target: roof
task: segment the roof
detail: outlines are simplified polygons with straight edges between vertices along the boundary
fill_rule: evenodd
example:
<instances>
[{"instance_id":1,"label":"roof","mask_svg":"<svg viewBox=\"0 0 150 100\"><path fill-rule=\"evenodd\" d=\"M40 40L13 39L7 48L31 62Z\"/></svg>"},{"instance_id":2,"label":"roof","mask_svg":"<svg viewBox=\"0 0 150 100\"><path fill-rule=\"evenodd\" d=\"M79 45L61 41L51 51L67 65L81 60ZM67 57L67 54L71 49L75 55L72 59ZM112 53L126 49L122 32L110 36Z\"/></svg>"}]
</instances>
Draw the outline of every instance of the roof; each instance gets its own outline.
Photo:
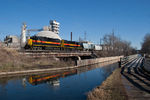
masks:
<instances>
[{"instance_id":1,"label":"roof","mask_svg":"<svg viewBox=\"0 0 150 100\"><path fill-rule=\"evenodd\" d=\"M19 38L17 36L13 35L8 35L5 37L10 38L14 38L12 37Z\"/></svg>"},{"instance_id":2,"label":"roof","mask_svg":"<svg viewBox=\"0 0 150 100\"><path fill-rule=\"evenodd\" d=\"M41 31L34 36L37 36L44 37L57 39L61 40L61 39L58 34L55 33L51 31Z\"/></svg>"}]
</instances>

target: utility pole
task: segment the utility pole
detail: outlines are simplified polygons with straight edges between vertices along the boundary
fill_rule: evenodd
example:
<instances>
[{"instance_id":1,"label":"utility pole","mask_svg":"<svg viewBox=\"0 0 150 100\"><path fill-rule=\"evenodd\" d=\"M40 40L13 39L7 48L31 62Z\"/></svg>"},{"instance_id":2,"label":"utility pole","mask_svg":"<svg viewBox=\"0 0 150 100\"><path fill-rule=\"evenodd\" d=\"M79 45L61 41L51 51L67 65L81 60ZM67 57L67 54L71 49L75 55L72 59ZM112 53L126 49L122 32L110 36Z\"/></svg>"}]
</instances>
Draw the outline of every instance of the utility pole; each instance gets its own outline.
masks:
<instances>
[{"instance_id":1,"label":"utility pole","mask_svg":"<svg viewBox=\"0 0 150 100\"><path fill-rule=\"evenodd\" d=\"M114 29L112 29L112 41L113 43L112 42L113 49L114 51Z\"/></svg>"},{"instance_id":2,"label":"utility pole","mask_svg":"<svg viewBox=\"0 0 150 100\"><path fill-rule=\"evenodd\" d=\"M100 46L102 43L101 44L102 40L100 37Z\"/></svg>"},{"instance_id":3,"label":"utility pole","mask_svg":"<svg viewBox=\"0 0 150 100\"><path fill-rule=\"evenodd\" d=\"M85 30L84 35L84 41L86 41L86 36L87 34Z\"/></svg>"}]
</instances>

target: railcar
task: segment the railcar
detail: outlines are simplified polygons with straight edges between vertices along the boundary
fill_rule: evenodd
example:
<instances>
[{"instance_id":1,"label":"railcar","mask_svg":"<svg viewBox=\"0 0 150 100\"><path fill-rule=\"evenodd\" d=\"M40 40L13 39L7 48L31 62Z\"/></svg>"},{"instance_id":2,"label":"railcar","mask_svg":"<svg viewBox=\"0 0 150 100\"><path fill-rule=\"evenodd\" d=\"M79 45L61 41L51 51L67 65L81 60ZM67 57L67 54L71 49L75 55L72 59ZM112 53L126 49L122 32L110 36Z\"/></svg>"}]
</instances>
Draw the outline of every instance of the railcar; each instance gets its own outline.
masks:
<instances>
[{"instance_id":1,"label":"railcar","mask_svg":"<svg viewBox=\"0 0 150 100\"><path fill-rule=\"evenodd\" d=\"M62 40L61 44L63 48L74 49L78 50L82 50L83 48L82 44L78 42L74 41Z\"/></svg>"},{"instance_id":2,"label":"railcar","mask_svg":"<svg viewBox=\"0 0 150 100\"><path fill-rule=\"evenodd\" d=\"M93 50L97 51L102 50L102 47L99 45L93 45Z\"/></svg>"}]
</instances>

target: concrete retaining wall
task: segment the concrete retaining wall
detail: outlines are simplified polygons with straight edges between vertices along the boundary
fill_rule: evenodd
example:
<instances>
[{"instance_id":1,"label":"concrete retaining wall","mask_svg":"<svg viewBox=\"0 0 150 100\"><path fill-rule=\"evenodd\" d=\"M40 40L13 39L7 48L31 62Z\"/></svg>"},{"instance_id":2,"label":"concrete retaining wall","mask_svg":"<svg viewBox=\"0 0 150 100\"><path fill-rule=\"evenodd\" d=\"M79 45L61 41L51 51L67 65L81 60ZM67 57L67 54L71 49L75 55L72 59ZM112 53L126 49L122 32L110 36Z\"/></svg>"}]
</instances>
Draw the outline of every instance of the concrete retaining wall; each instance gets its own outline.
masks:
<instances>
[{"instance_id":1,"label":"concrete retaining wall","mask_svg":"<svg viewBox=\"0 0 150 100\"><path fill-rule=\"evenodd\" d=\"M124 57L122 56L116 56L114 57L106 57L93 59L79 60L77 62L77 66L84 66L98 63L106 62L110 62L114 63L119 61L121 57Z\"/></svg>"},{"instance_id":2,"label":"concrete retaining wall","mask_svg":"<svg viewBox=\"0 0 150 100\"><path fill-rule=\"evenodd\" d=\"M103 62L103 65L111 64L116 62L120 60L121 57L124 57L122 56L119 56L115 57L109 57L101 58L93 59L81 60L77 61L77 66L72 66L60 68L55 68L43 69L29 70L22 71L8 72L0 72L0 77L14 76L21 75L31 75L35 74L39 73L37 74L42 73L46 73L50 71L51 71L66 70L80 67L81 66L89 65L98 63Z\"/></svg>"},{"instance_id":3,"label":"concrete retaining wall","mask_svg":"<svg viewBox=\"0 0 150 100\"><path fill-rule=\"evenodd\" d=\"M144 69L148 71L149 73L150 71L150 60L146 60L146 58L144 64Z\"/></svg>"}]
</instances>

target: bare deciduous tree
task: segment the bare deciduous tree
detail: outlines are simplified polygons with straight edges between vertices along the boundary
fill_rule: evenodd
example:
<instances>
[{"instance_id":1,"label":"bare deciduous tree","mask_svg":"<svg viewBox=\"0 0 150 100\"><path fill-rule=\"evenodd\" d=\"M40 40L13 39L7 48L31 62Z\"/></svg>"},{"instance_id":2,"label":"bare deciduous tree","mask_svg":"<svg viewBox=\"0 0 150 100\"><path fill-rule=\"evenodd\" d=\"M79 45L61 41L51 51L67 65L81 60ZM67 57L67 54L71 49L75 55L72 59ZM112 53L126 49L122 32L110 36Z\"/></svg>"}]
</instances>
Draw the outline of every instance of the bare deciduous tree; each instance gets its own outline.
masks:
<instances>
[{"instance_id":1,"label":"bare deciduous tree","mask_svg":"<svg viewBox=\"0 0 150 100\"><path fill-rule=\"evenodd\" d=\"M112 33L113 34L108 34L104 35L103 40L103 46L104 50L103 48L103 54L106 54L102 56L111 56L126 55L124 56L130 55L136 51L135 48L134 49L131 45L131 42L123 40L117 36L116 36Z\"/></svg>"},{"instance_id":2,"label":"bare deciduous tree","mask_svg":"<svg viewBox=\"0 0 150 100\"><path fill-rule=\"evenodd\" d=\"M142 53L150 54L150 33L147 33L144 37L144 39L142 43L142 48L141 49Z\"/></svg>"}]
</instances>

